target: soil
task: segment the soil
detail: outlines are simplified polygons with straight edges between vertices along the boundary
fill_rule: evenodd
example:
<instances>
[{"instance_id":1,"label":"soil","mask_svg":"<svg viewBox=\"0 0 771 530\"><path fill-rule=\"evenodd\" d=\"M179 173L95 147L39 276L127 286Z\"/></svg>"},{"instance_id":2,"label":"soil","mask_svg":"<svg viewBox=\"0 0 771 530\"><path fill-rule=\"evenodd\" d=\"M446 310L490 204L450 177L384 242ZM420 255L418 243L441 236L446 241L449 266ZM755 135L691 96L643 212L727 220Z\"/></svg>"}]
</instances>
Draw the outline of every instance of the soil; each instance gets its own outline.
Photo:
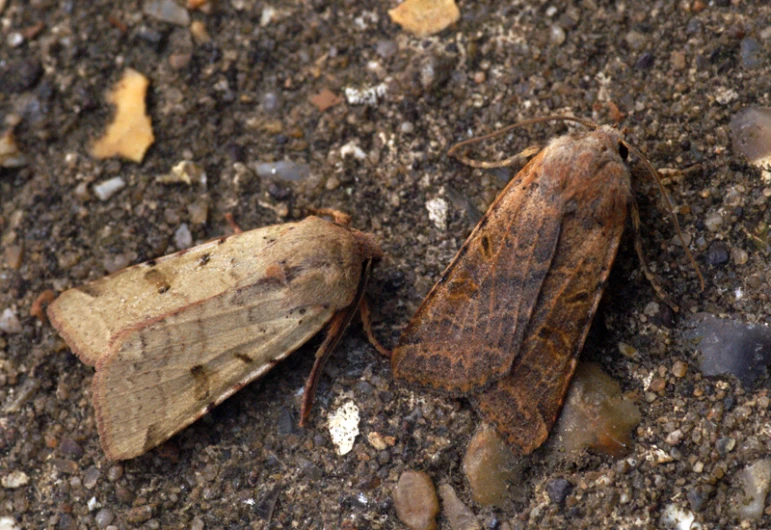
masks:
<instances>
[{"instance_id":1,"label":"soil","mask_svg":"<svg viewBox=\"0 0 771 530\"><path fill-rule=\"evenodd\" d=\"M391 496L402 470L426 470L436 484L449 482L485 528L658 528L669 504L691 513L704 528L736 528L737 473L769 453L767 376L747 388L731 377L702 377L693 345L682 337L691 314L705 312L743 322L769 323L768 177L731 148L729 118L747 106L771 106L771 5L750 0L560 1L460 2L461 20L437 35L419 39L404 32L386 13L397 1L215 2L210 13L190 11L191 20L203 23L211 42L194 41L190 29L145 16L140 2L9 0L0 14L0 116L30 163L20 168L0 168L0 312L10 309L22 326L0 333L0 478L22 471L28 483L0 489L0 517L12 517L20 528L374 528L401 528ZM527 118L565 114L619 126L656 167L686 170L666 173L664 183L707 284L702 292L660 194L638 163L632 166L648 264L681 311L669 312L643 274L628 230L582 357L601 364L639 404L642 414L630 456L619 459L586 452L574 462L549 443L529 458L526 472L502 508L475 505L459 462L479 421L468 403L401 386L354 322L325 370L308 427L297 428L301 389L312 365L317 339L160 447L132 461L107 461L100 446L91 401L92 369L80 363L50 325L30 314L34 301L49 288L57 293L126 266L177 251L188 226L194 245L231 232L226 213L246 229L301 219L313 208L334 208L351 214L354 227L374 234L385 252L368 289L378 337L390 346L487 207L516 170L475 171L445 155L451 144ZM114 113L104 95L129 66L151 79L147 102L156 140L141 163L92 159L88 149ZM327 428L328 417L345 401L353 401L361 412L360 433L350 454L338 456ZM507 137L478 156L509 155L567 130L564 125L538 125ZM206 185L157 182L183 159L199 164L206 172ZM286 160L309 166L290 180L256 174L257 164ZM96 197L91 186L119 176L127 186L104 201ZM328 108L311 98L327 90L341 98ZM572 486L558 503L547 492L567 480ZM758 520L741 523L747 528L769 528L771 509ZM379 449L367 437L374 432L391 444ZM638 355L622 356L618 343L633 345ZM451 528L441 515L438 528Z\"/></svg>"}]
</instances>

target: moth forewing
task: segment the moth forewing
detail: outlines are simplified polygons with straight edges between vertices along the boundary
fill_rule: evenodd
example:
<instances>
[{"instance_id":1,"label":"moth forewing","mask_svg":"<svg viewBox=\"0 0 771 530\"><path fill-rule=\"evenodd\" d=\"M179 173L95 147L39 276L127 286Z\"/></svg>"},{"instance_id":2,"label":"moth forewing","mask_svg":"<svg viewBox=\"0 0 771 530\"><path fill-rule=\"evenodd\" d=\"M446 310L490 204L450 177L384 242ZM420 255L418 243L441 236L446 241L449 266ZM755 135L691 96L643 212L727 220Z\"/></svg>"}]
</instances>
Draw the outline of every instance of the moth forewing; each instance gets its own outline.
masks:
<instances>
[{"instance_id":1,"label":"moth forewing","mask_svg":"<svg viewBox=\"0 0 771 530\"><path fill-rule=\"evenodd\" d=\"M527 454L543 443L560 409L619 244L631 198L630 175L620 153L621 135L612 128L603 127L588 133L568 135L552 140L502 191L419 308L402 335L391 359L395 377L452 393L469 395L483 417L494 425L515 450Z\"/></svg>"},{"instance_id":2,"label":"moth forewing","mask_svg":"<svg viewBox=\"0 0 771 530\"><path fill-rule=\"evenodd\" d=\"M102 446L110 459L125 459L135 457L164 441L249 382L257 378L320 331L336 313L352 305L358 289L363 263L379 256L380 250L370 237L312 216L303 221L258 229L214 241L156 260L138 265L62 294L48 309L52 323L81 358L96 366L93 395Z\"/></svg>"}]
</instances>

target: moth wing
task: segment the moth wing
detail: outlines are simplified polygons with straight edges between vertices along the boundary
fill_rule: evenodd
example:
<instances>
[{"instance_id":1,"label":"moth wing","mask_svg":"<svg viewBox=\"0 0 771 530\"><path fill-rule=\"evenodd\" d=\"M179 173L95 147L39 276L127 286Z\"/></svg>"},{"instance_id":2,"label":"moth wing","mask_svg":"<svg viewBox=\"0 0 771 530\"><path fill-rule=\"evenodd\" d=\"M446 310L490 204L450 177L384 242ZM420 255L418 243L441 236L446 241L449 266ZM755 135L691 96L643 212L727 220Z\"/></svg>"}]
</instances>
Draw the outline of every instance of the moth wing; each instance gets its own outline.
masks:
<instances>
[{"instance_id":1,"label":"moth wing","mask_svg":"<svg viewBox=\"0 0 771 530\"><path fill-rule=\"evenodd\" d=\"M563 205L562 196L553 187L555 180L541 180L538 169L544 154L542 150L503 191L471 234L447 269L428 295L406 328L392 357L393 374L398 378L452 393L467 393L478 389L500 378L508 372L518 353L528 323L552 262L560 235Z\"/></svg>"},{"instance_id":2,"label":"moth wing","mask_svg":"<svg viewBox=\"0 0 771 530\"><path fill-rule=\"evenodd\" d=\"M119 339L115 353L100 360L94 379L94 401L102 444L108 458L120 460L134 457L163 442L249 382L262 375L318 332L332 316L334 307L319 303L291 303L293 294L279 287L262 292L258 298L250 298L246 303L234 304L231 295L222 295L149 325L128 331Z\"/></svg>"},{"instance_id":3,"label":"moth wing","mask_svg":"<svg viewBox=\"0 0 771 530\"><path fill-rule=\"evenodd\" d=\"M628 170L622 165L615 165L596 176L598 183L592 183L585 179L575 179L588 190L599 191L603 196L579 198L576 214L562 216L562 233L552 266L544 281L542 293L526 331L520 354L513 363L510 373L474 397L474 404L486 421L493 424L510 445L523 454L529 454L545 441L560 411L586 337L604 289L624 228L630 194Z\"/></svg>"},{"instance_id":4,"label":"moth wing","mask_svg":"<svg viewBox=\"0 0 771 530\"><path fill-rule=\"evenodd\" d=\"M70 289L61 294L48 308L48 316L54 327L83 362L93 366L103 356L111 352L111 342L118 333L139 323L160 318L192 303L213 297L231 288L254 271L255 257L260 255L285 233L296 228L300 224L286 224L266 227L211 241L195 247L127 268L84 285Z\"/></svg>"}]
</instances>

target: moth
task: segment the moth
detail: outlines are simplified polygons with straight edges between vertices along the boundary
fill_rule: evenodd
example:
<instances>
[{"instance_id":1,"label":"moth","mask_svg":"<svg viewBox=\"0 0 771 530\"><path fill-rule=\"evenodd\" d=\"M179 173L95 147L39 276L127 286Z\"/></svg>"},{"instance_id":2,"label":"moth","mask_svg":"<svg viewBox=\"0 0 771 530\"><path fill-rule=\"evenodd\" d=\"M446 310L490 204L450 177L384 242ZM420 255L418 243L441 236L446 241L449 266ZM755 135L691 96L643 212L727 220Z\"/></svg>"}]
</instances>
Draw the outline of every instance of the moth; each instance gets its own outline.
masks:
<instances>
[{"instance_id":1,"label":"moth","mask_svg":"<svg viewBox=\"0 0 771 530\"><path fill-rule=\"evenodd\" d=\"M327 326L329 332L316 353L315 365L308 379L301 412L302 421L308 418L317 380L326 361L357 309L361 309L366 332L373 340L363 296L373 263L383 255L373 235L349 228L350 218L333 210L334 223L312 215L299 222L270 226L222 237L187 250L136 265L61 294L48 308L49 320L79 358L96 369L93 381L93 400L101 443L107 457L115 461L133 458L163 442L253 380L261 376Z\"/></svg>"},{"instance_id":2,"label":"moth","mask_svg":"<svg viewBox=\"0 0 771 530\"><path fill-rule=\"evenodd\" d=\"M392 355L392 368L395 378L451 395L468 397L485 421L492 424L515 451L529 455L545 441L559 413L615 257L630 208L635 229L639 231L639 217L634 206L629 170L625 162L631 148L616 129L607 126L556 138L537 154L499 194L405 328ZM509 163L515 156L500 163L482 163L458 157L476 167L496 167ZM513 127L452 147L451 154L464 144L507 132ZM533 120L515 125L519 126L543 120ZM556 118L584 123L578 119Z\"/></svg>"}]
</instances>

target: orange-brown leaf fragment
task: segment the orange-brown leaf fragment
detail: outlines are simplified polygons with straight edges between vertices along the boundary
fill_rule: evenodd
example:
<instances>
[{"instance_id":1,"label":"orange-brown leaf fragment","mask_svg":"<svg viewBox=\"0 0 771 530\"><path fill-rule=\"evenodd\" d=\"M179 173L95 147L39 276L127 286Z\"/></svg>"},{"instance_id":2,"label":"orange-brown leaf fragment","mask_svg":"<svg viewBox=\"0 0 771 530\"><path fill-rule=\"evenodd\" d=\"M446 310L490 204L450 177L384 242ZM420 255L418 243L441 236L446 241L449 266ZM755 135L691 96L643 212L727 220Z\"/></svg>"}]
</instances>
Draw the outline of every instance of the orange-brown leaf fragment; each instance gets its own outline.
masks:
<instances>
[{"instance_id":1,"label":"orange-brown leaf fragment","mask_svg":"<svg viewBox=\"0 0 771 530\"><path fill-rule=\"evenodd\" d=\"M310 102L321 112L322 112L342 102L342 98L327 88L310 98Z\"/></svg>"},{"instance_id":2,"label":"orange-brown leaf fragment","mask_svg":"<svg viewBox=\"0 0 771 530\"><path fill-rule=\"evenodd\" d=\"M406 328L392 357L394 377L452 394L469 395L483 418L497 427L498 432L517 451L527 455L542 444L556 420L587 333L598 304L623 231L631 194L629 172L622 158L622 139L617 130L605 126L592 132L562 136L554 140L529 163L501 193L459 251Z\"/></svg>"},{"instance_id":3,"label":"orange-brown leaf fragment","mask_svg":"<svg viewBox=\"0 0 771 530\"><path fill-rule=\"evenodd\" d=\"M118 156L138 163L142 161L146 151L154 141L150 117L146 115L145 99L149 81L145 76L129 67L124 73L122 78L107 94L107 100L116 107L114 119L109 125L104 135L94 143L90 151L92 156L99 159L103 159Z\"/></svg>"},{"instance_id":4,"label":"orange-brown leaf fragment","mask_svg":"<svg viewBox=\"0 0 771 530\"><path fill-rule=\"evenodd\" d=\"M454 0L406 0L395 8L388 11L392 21L400 25L404 29L418 37L424 37L438 33L455 23L460 17L460 12Z\"/></svg>"}]
</instances>

